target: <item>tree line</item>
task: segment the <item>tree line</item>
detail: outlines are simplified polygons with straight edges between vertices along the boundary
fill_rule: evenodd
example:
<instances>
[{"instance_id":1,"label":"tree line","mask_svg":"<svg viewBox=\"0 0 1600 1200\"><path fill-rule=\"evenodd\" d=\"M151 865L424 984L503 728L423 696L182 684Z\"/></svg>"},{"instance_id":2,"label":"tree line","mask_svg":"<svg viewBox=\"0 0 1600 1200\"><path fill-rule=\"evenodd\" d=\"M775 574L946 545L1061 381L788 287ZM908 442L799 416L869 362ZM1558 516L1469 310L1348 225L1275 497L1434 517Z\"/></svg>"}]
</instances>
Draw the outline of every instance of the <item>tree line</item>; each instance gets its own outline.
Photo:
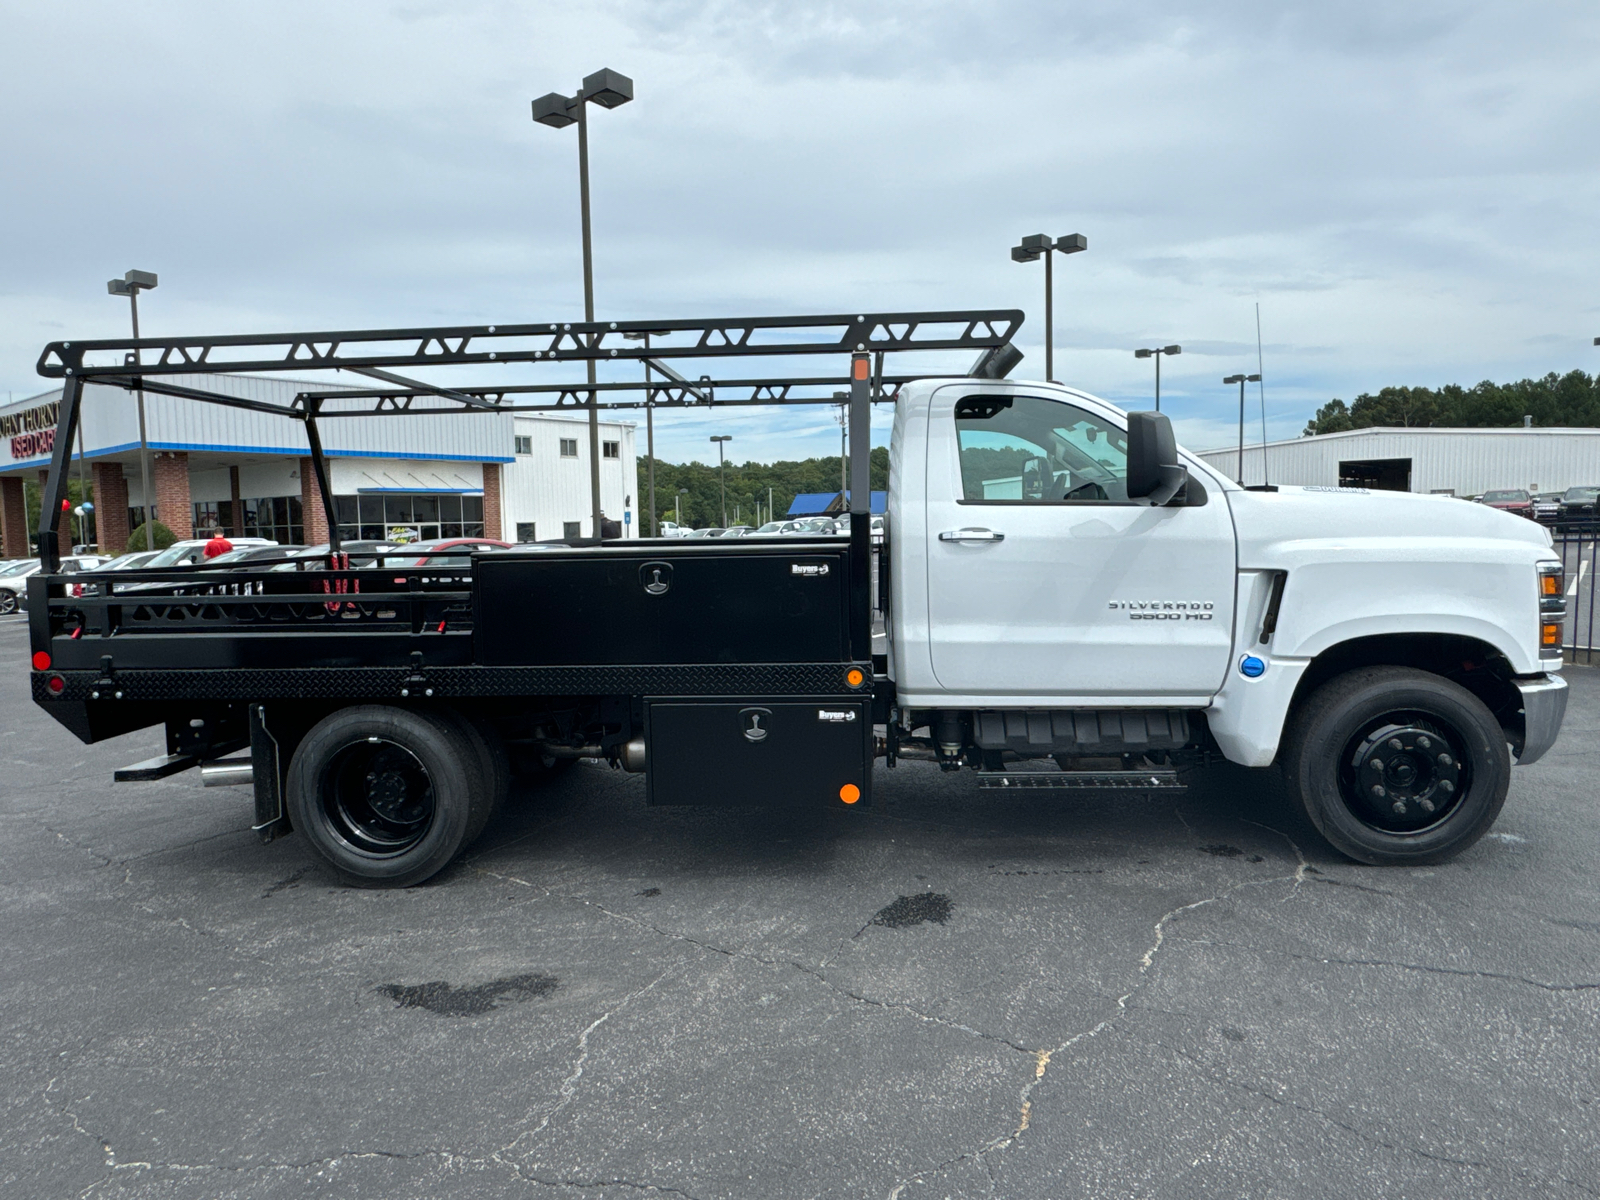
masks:
<instances>
[{"instance_id":1,"label":"tree line","mask_svg":"<svg viewBox=\"0 0 1600 1200\"><path fill-rule=\"evenodd\" d=\"M1303 437L1373 427L1511 427L1524 425L1524 416L1530 416L1535 427L1600 427L1600 372L1592 377L1579 369L1561 375L1553 372L1541 378L1503 384L1485 381L1471 388L1451 384L1437 389L1421 387L1385 387L1375 394L1361 393L1349 404L1335 398L1320 408L1303 431Z\"/></svg>"},{"instance_id":2,"label":"tree line","mask_svg":"<svg viewBox=\"0 0 1600 1200\"><path fill-rule=\"evenodd\" d=\"M726 487L727 522L757 525L758 504L760 520L783 519L796 495L804 493L838 493L841 489L841 460L838 455L797 461L726 463L725 478L719 478L719 466L695 461L679 465L658 460L655 465L656 507L662 520L679 520L690 528L722 525L722 482ZM876 447L870 452L871 486L875 491L887 490L889 461L887 447ZM640 456L638 461L639 511L648 512L648 456Z\"/></svg>"}]
</instances>

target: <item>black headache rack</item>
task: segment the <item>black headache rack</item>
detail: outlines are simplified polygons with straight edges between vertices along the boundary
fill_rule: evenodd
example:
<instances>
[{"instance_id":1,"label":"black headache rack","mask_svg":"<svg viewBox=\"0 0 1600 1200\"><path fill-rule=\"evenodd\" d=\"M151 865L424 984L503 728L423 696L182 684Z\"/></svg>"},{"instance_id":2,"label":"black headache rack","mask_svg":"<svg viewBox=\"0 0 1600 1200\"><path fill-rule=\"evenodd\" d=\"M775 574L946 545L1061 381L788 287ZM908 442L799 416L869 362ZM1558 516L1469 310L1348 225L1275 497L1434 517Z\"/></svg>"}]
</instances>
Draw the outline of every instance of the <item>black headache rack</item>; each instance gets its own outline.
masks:
<instances>
[{"instance_id":1,"label":"black headache rack","mask_svg":"<svg viewBox=\"0 0 1600 1200\"><path fill-rule=\"evenodd\" d=\"M807 762L822 761L844 744L862 799L869 784L875 692L871 636L870 410L916 376L885 374L885 355L905 351L978 351L967 374L1000 377L1019 357L1010 344L1024 317L1017 309L676 321L566 323L56 342L42 352L39 373L62 381L63 395L38 532L43 570L28 582L33 698L86 743L166 722L169 755L140 766L145 779L252 744L279 749L264 729L264 706L334 707L359 702L501 706L516 699L607 698L625 708L623 738L638 726L651 744L650 799L664 804L731 794L774 767L762 747L796 745ZM849 406L850 538L727 542L644 539L475 555L468 568L374 564L353 570L341 547L318 421L361 416L457 412L586 411L593 442L600 409L820 404ZM86 382L271 413L302 422L330 533L328 557L289 572L239 566L58 575L57 526ZM175 383L168 375L325 370L355 371L385 386L303 391L284 406ZM582 363L590 381L446 386L398 374L404 367L503 369L507 364ZM673 361L819 356L844 357L844 373L688 380ZM639 382L594 380L595 364L630 362L645 369ZM711 753L687 754L686 738L705 743ZM805 777L791 753L782 768Z\"/></svg>"}]
</instances>

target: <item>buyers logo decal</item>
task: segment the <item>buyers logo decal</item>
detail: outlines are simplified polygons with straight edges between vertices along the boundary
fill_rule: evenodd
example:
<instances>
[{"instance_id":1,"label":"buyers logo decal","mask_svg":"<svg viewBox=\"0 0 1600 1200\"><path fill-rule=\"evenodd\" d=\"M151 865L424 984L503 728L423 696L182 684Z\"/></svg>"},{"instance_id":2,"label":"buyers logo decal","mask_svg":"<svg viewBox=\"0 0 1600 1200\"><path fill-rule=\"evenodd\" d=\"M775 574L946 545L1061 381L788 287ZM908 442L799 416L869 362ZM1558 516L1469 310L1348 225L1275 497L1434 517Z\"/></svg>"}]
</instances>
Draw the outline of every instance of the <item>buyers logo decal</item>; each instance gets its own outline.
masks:
<instances>
[{"instance_id":1,"label":"buyers logo decal","mask_svg":"<svg viewBox=\"0 0 1600 1200\"><path fill-rule=\"evenodd\" d=\"M1154 620L1177 621L1181 620L1204 621L1213 620L1213 602L1149 601L1109 601L1108 606L1111 611L1126 612L1129 620Z\"/></svg>"},{"instance_id":2,"label":"buyers logo decal","mask_svg":"<svg viewBox=\"0 0 1600 1200\"><path fill-rule=\"evenodd\" d=\"M825 563L814 564L791 563L791 575L806 577L820 577L829 574L829 565Z\"/></svg>"},{"instance_id":3,"label":"buyers logo decal","mask_svg":"<svg viewBox=\"0 0 1600 1200\"><path fill-rule=\"evenodd\" d=\"M857 714L855 710L840 710L818 709L817 719L822 722L833 723L850 723L857 720Z\"/></svg>"}]
</instances>

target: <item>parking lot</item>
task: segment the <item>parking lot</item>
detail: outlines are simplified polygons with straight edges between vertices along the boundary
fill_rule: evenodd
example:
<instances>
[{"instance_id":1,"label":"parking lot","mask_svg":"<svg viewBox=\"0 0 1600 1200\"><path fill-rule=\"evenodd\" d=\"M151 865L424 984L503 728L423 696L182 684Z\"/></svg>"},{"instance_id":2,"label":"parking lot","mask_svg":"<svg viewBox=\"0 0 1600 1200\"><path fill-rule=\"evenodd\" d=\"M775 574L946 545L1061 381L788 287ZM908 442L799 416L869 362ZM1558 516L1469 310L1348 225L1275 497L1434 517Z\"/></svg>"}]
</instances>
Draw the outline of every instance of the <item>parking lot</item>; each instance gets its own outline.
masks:
<instances>
[{"instance_id":1,"label":"parking lot","mask_svg":"<svg viewBox=\"0 0 1600 1200\"><path fill-rule=\"evenodd\" d=\"M159 751L157 731L84 748L27 701L24 627L0 623L0 721L6 783L0 808L4 1037L0 1194L19 1197L587 1196L790 1197L1582 1196L1600 1194L1600 903L1596 757L1600 736L1600 674L1576 667L1565 736L1543 763L1518 772L1497 831L1452 865L1407 871L1360 868L1336 857L1287 814L1267 776L1218 769L1180 800L990 792L917 763L879 772L870 811L648 810L641 778L584 763L544 791L524 791L464 862L410 892L340 888L291 838L263 847L249 831L249 789L202 789L194 776L111 787L112 768Z\"/></svg>"}]
</instances>

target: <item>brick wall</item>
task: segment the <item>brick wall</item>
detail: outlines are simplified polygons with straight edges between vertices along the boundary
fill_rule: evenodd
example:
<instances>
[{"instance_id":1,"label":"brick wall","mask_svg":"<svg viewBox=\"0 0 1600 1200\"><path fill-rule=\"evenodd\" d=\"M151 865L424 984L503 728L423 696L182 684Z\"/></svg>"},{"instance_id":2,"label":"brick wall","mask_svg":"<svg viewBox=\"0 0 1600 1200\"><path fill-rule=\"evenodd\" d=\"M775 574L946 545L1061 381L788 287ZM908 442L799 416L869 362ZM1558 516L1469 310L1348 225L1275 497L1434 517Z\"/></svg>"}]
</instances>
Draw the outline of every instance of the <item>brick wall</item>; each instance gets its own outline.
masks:
<instances>
[{"instance_id":1,"label":"brick wall","mask_svg":"<svg viewBox=\"0 0 1600 1200\"><path fill-rule=\"evenodd\" d=\"M122 554L131 534L128 515L129 499L127 483L120 462L94 462L92 466L93 476L93 499L95 506L95 525L100 553Z\"/></svg>"},{"instance_id":2,"label":"brick wall","mask_svg":"<svg viewBox=\"0 0 1600 1200\"><path fill-rule=\"evenodd\" d=\"M312 461L308 456L299 459L302 508L305 544L317 545L330 541L326 516Z\"/></svg>"},{"instance_id":3,"label":"brick wall","mask_svg":"<svg viewBox=\"0 0 1600 1200\"><path fill-rule=\"evenodd\" d=\"M3 553L8 558L23 558L29 555L29 543L23 482L20 477L0 477L0 537L3 541Z\"/></svg>"},{"instance_id":4,"label":"brick wall","mask_svg":"<svg viewBox=\"0 0 1600 1200\"><path fill-rule=\"evenodd\" d=\"M187 456L186 452L163 451L153 454L152 470L157 520L170 530L178 540L192 539L195 535Z\"/></svg>"},{"instance_id":5,"label":"brick wall","mask_svg":"<svg viewBox=\"0 0 1600 1200\"><path fill-rule=\"evenodd\" d=\"M484 463L482 467L483 483L484 533L486 537L503 541L502 527L501 480L501 463Z\"/></svg>"}]
</instances>

